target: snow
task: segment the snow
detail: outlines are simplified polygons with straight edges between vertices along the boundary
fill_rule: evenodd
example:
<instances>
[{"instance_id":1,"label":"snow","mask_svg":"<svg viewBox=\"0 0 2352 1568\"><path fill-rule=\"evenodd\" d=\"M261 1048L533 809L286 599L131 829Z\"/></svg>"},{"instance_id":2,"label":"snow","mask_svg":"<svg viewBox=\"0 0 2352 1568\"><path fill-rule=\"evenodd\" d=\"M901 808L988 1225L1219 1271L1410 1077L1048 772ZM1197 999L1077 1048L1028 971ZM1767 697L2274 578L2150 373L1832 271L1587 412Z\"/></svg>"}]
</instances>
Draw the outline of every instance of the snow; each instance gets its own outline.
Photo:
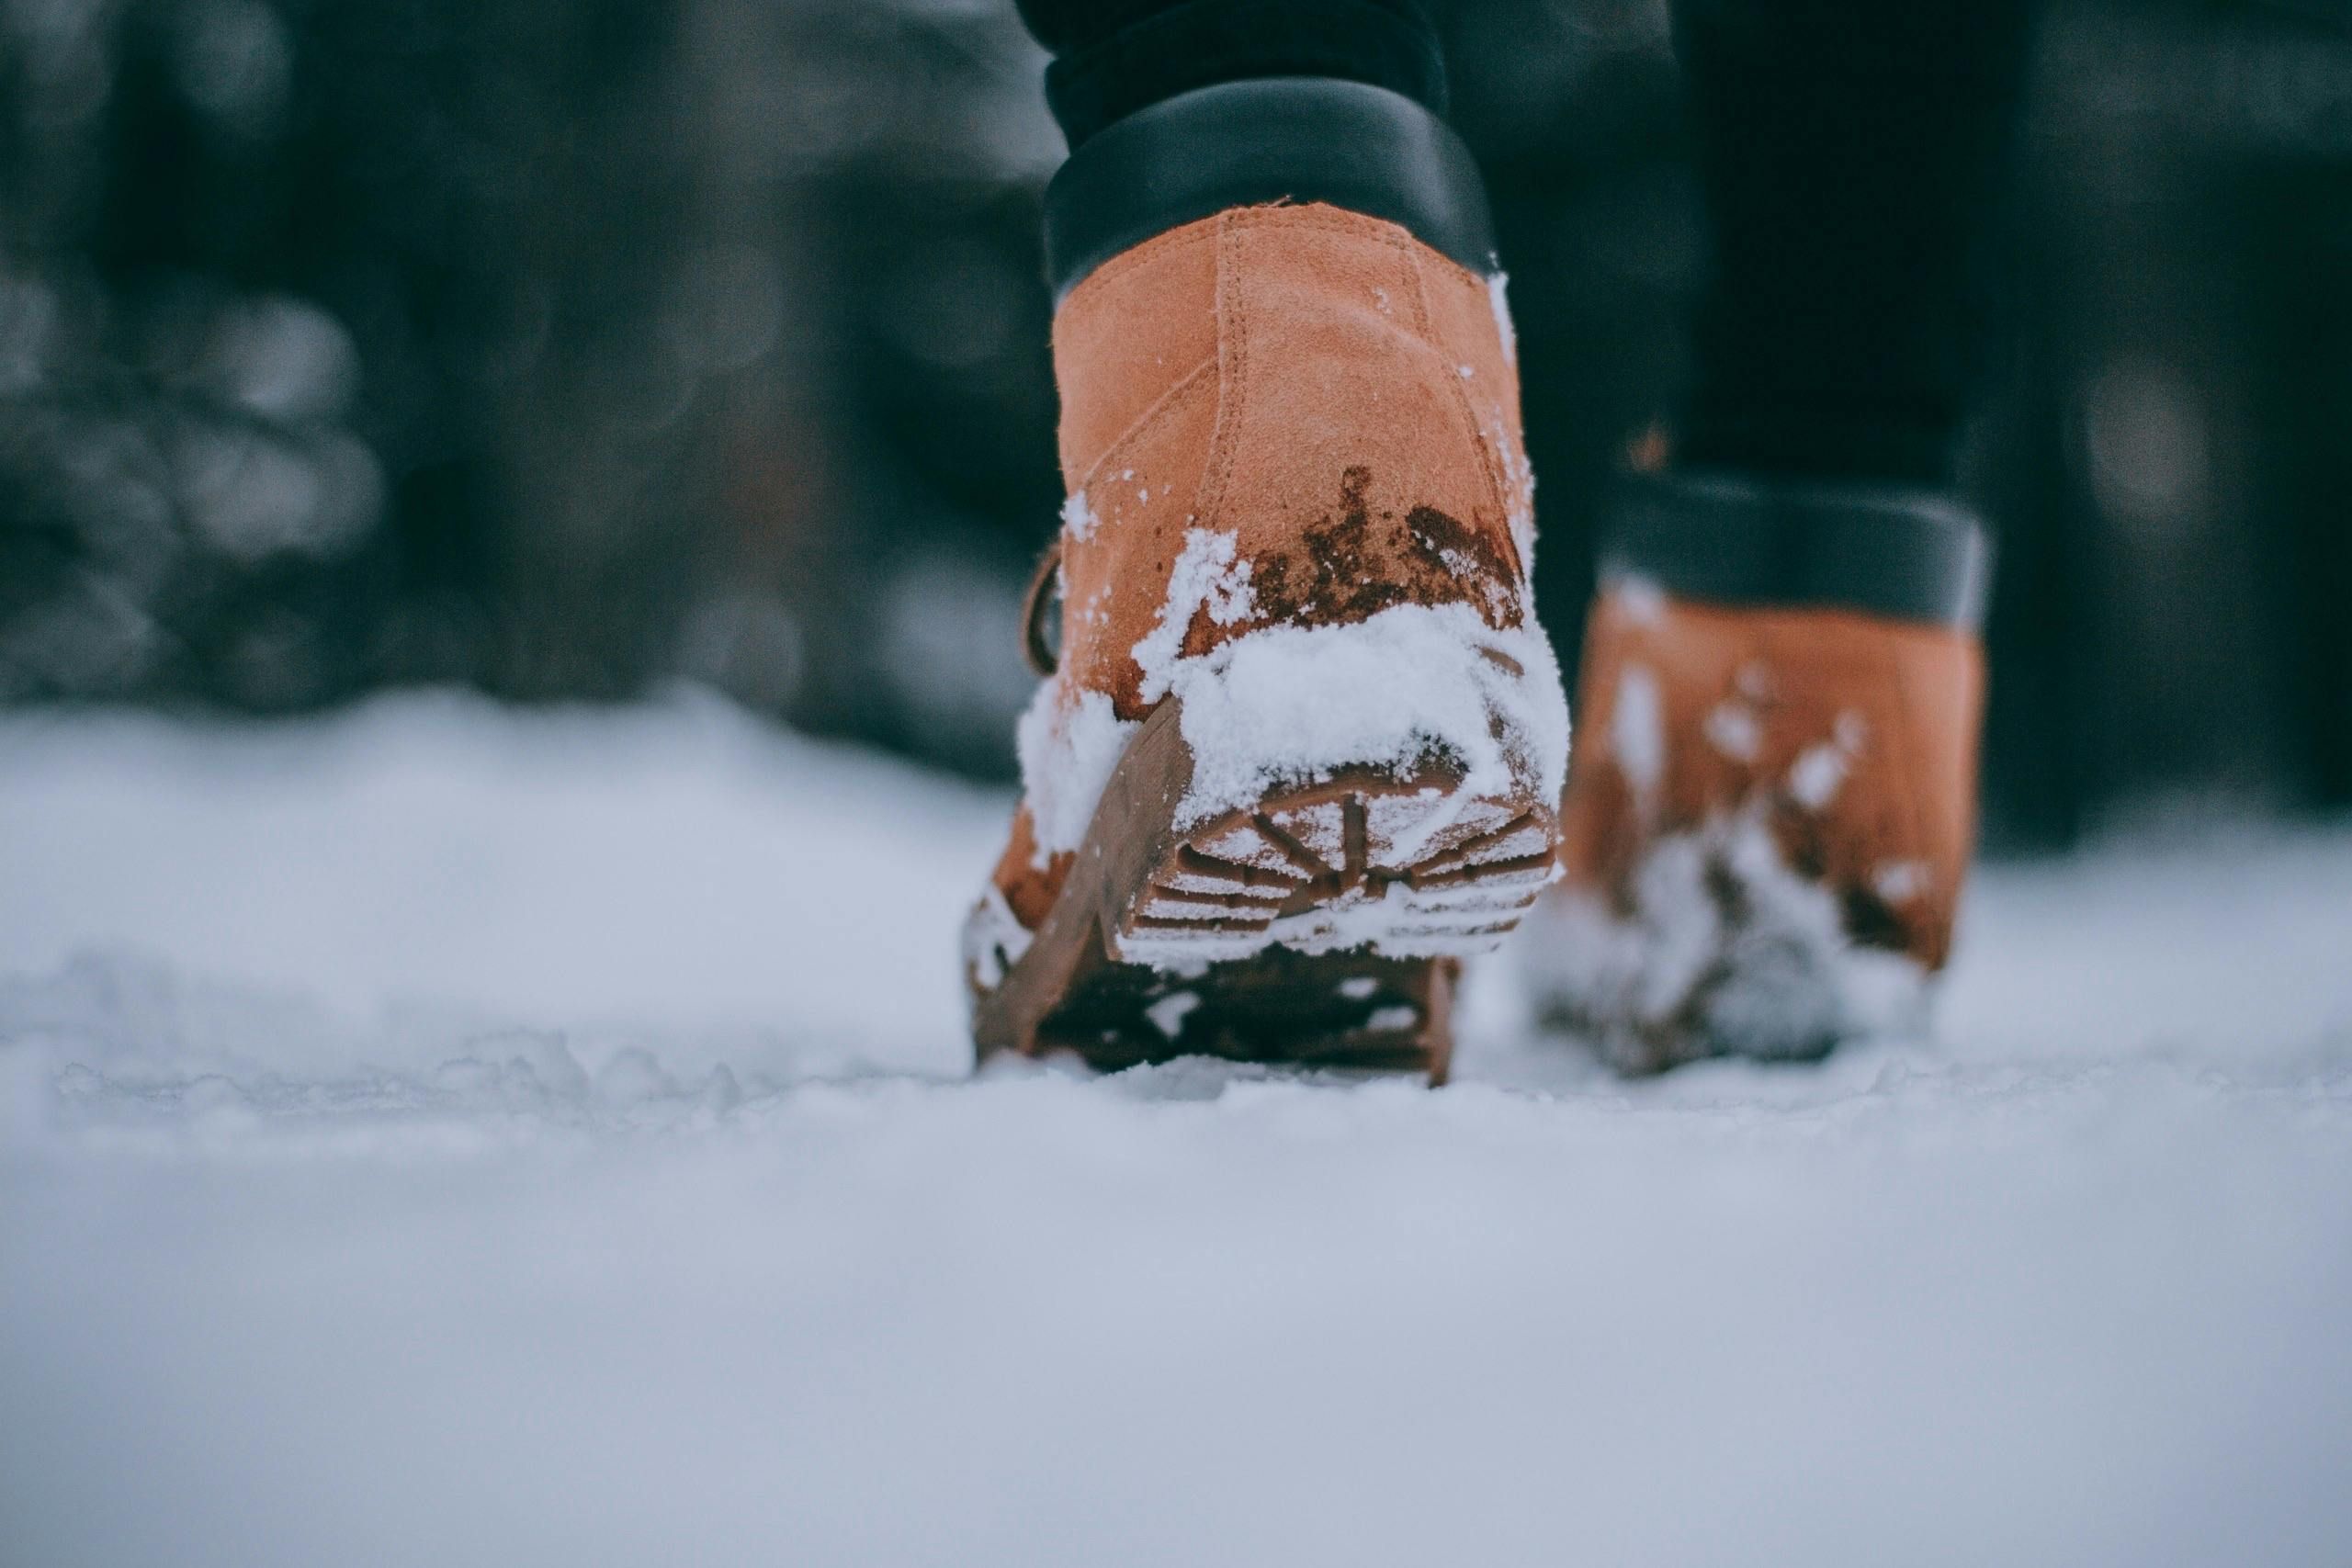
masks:
<instances>
[{"instance_id":1,"label":"snow","mask_svg":"<svg viewBox=\"0 0 2352 1568\"><path fill-rule=\"evenodd\" d=\"M1185 544L1172 566L1164 599L1151 629L1131 651L1141 675L1140 694L1147 702L1156 702L1169 694L1185 664L1180 653L1194 617L1204 611L1216 626L1236 626L1254 614L1253 562L1238 559L1237 534L1193 527L1186 532Z\"/></svg>"},{"instance_id":2,"label":"snow","mask_svg":"<svg viewBox=\"0 0 2352 1568\"><path fill-rule=\"evenodd\" d=\"M1760 751L1763 740L1762 723L1756 710L1740 702L1724 701L1710 710L1703 723L1703 732L1710 742L1723 756L1740 762L1753 762Z\"/></svg>"},{"instance_id":3,"label":"snow","mask_svg":"<svg viewBox=\"0 0 2352 1568\"><path fill-rule=\"evenodd\" d=\"M1610 724L1611 747L1618 767L1634 791L1646 798L1663 780L1667 759L1663 702L1656 674L1645 665L1628 662L1622 671Z\"/></svg>"},{"instance_id":4,"label":"snow","mask_svg":"<svg viewBox=\"0 0 2352 1568\"><path fill-rule=\"evenodd\" d=\"M1506 362L1516 366L1516 334L1507 299L1508 275L1500 270L1487 274L1487 280L1488 301Z\"/></svg>"},{"instance_id":5,"label":"snow","mask_svg":"<svg viewBox=\"0 0 2352 1568\"><path fill-rule=\"evenodd\" d=\"M1931 880L1930 870L1925 863L1908 860L1883 862L1874 868L1871 878L1872 888L1880 897L1892 906L1902 906L1928 892Z\"/></svg>"},{"instance_id":6,"label":"snow","mask_svg":"<svg viewBox=\"0 0 2352 1568\"><path fill-rule=\"evenodd\" d=\"M1016 742L1034 829L1035 869L1044 870L1054 854L1075 851L1082 841L1110 779L1141 724L1118 718L1112 697L1103 692L1075 686L1059 675L1040 682L1017 726Z\"/></svg>"},{"instance_id":7,"label":"snow","mask_svg":"<svg viewBox=\"0 0 2352 1568\"><path fill-rule=\"evenodd\" d=\"M455 698L404 697L326 723L214 730L123 716L0 719L0 1509L12 1564L1228 1563L2183 1563L2345 1561L2352 1336L2352 826L2186 829L1980 878L1936 1044L1884 1043L1804 1069L1724 1064L1629 1085L1535 1039L1492 969L1467 998L1456 1087L1344 1084L1185 1064L1100 1080L1035 1069L965 1077L956 931L997 849L1010 801L770 731L696 697L631 712L514 716Z\"/></svg>"},{"instance_id":8,"label":"snow","mask_svg":"<svg viewBox=\"0 0 2352 1568\"><path fill-rule=\"evenodd\" d=\"M1192 782L1175 817L1180 827L1255 804L1279 781L1316 778L1343 765L1388 762L1406 766L1433 748L1450 752L1464 769L1461 799L1509 798L1528 788L1543 798L1556 798L1564 780L1570 729L1559 673L1548 642L1538 629L1490 627L1470 605L1405 604L1349 624L1262 627L1197 658L1174 660L1165 683L1182 703L1180 723L1195 764Z\"/></svg>"},{"instance_id":9,"label":"snow","mask_svg":"<svg viewBox=\"0 0 2352 1568\"><path fill-rule=\"evenodd\" d=\"M1923 1026L1927 983L1920 966L1903 955L1852 945L1846 938L1839 904L1828 890L1790 870L1758 808L1716 819L1700 830L1661 835L1634 868L1623 909L1589 890L1568 890L1530 914L1528 940L1511 951L1532 994L1595 1031L1595 1047L1627 1068L1668 1065L1653 1059L1655 1035L1687 1036L1677 1021L1696 1021L1703 1033L1741 1040L1748 1055L1786 1058L1815 1055L1827 1039L1917 1034ZM1707 1053L1704 1042L1684 1039L1675 1051L1678 1060Z\"/></svg>"},{"instance_id":10,"label":"snow","mask_svg":"<svg viewBox=\"0 0 2352 1568\"><path fill-rule=\"evenodd\" d=\"M1092 539L1100 522L1091 508L1086 491L1081 488L1072 491L1066 499L1060 513L1063 524L1070 538L1082 543Z\"/></svg>"},{"instance_id":11,"label":"snow","mask_svg":"<svg viewBox=\"0 0 2352 1568\"><path fill-rule=\"evenodd\" d=\"M1196 993L1190 991L1176 991L1150 1005L1145 1010L1150 1021L1164 1038L1172 1041L1178 1037L1184 1017L1199 1005L1200 998Z\"/></svg>"},{"instance_id":12,"label":"snow","mask_svg":"<svg viewBox=\"0 0 2352 1568\"><path fill-rule=\"evenodd\" d=\"M1180 828L1260 802L1276 784L1326 777L1336 768L1361 763L1409 763L1434 748L1451 752L1464 769L1464 797L1507 798L1527 785L1554 799L1563 784L1569 730L1566 700L1549 643L1537 629L1490 627L1471 606L1402 604L1347 625L1265 626L1189 658L1181 649L1195 616L1233 626L1255 614L1251 562L1239 558L1234 533L1190 528L1153 626L1133 647L1144 700L1179 699L1182 733L1194 762L1191 784L1174 817ZM1080 845L1109 780L1139 725L1118 717L1109 695L1054 679L1042 682L1018 726L1017 744L1035 829L1036 866Z\"/></svg>"},{"instance_id":13,"label":"snow","mask_svg":"<svg viewBox=\"0 0 2352 1568\"><path fill-rule=\"evenodd\" d=\"M1823 742L1808 748L1793 761L1789 773L1789 793L1794 800L1808 810L1820 811L1831 803L1843 784L1850 766L1848 753L1834 742Z\"/></svg>"},{"instance_id":14,"label":"snow","mask_svg":"<svg viewBox=\"0 0 2352 1568\"><path fill-rule=\"evenodd\" d=\"M1003 894L992 879L984 884L977 904L967 921L962 939L962 956L967 968L979 987L993 988L1001 984L1009 967L1019 963L1033 942L1033 935L1019 920Z\"/></svg>"}]
</instances>

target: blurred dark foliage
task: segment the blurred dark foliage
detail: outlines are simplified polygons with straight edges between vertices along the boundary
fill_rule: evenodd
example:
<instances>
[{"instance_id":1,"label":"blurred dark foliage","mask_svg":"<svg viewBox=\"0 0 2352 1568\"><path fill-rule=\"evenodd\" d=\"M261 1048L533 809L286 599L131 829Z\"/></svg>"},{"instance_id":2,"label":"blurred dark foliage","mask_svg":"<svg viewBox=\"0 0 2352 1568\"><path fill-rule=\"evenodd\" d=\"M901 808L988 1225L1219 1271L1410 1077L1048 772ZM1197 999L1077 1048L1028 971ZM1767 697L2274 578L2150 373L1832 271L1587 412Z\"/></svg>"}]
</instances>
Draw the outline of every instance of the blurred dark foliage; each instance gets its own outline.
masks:
<instances>
[{"instance_id":1,"label":"blurred dark foliage","mask_svg":"<svg viewBox=\"0 0 2352 1568\"><path fill-rule=\"evenodd\" d=\"M616 698L683 676L792 719L985 773L1010 768L1009 719L1028 684L1014 650L1014 597L1059 502L1035 209L1060 148L1009 5L938 0L0 0L0 702L123 700L260 713L316 708L394 682L461 682L517 699ZM1988 769L1992 826L2012 840L2059 841L2112 805L2191 791L2287 807L2352 804L2352 48L2330 0L2264 5L2064 0L2050 13L2003 267L2016 332L2000 343L1971 473L2005 527ZM1489 167L1511 275L1544 531L1541 587L1565 651L1577 637L1594 508L1675 390L1702 242L1658 0L1464 0L1453 18L1458 120Z\"/></svg>"}]
</instances>

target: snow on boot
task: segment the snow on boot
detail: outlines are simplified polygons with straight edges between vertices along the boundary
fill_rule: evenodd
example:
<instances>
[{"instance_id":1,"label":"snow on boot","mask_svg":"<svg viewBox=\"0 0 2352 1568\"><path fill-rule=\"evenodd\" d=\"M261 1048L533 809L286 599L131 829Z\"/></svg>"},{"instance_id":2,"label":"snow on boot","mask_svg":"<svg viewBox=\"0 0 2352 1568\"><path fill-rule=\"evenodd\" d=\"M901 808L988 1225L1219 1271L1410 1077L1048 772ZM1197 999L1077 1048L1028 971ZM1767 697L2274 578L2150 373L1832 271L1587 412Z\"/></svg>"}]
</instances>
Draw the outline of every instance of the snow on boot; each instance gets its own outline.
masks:
<instances>
[{"instance_id":1,"label":"snow on boot","mask_svg":"<svg viewBox=\"0 0 2352 1568\"><path fill-rule=\"evenodd\" d=\"M1532 479L1521 452L1515 366L1499 280L1454 258L1486 254L1476 175L1444 127L1408 99L1352 84L1286 81L1214 87L1160 106L1088 141L1049 193L1048 240L1068 287L1054 322L1066 523L1032 604L1061 594L1058 658L1033 612L1032 653L1050 671L1019 728L1024 794L1003 856L968 925L964 947L978 1055L1072 1053L1102 1069L1192 1054L1443 1076L1457 961L1494 947L1551 878L1568 723L1556 666L1529 600ZM1330 191L1349 202L1271 203ZM1296 153L1268 175L1269 150Z\"/></svg>"},{"instance_id":2,"label":"snow on boot","mask_svg":"<svg viewBox=\"0 0 2352 1568\"><path fill-rule=\"evenodd\" d=\"M1921 1026L1928 977L1944 965L1972 840L1983 664L1976 635L1987 554L1977 521L1939 495L1686 474L1638 484L1608 541L1578 686L1583 729L1563 807L1563 881L1531 919L1519 957L1546 1022L1589 1041L1620 1069L1645 1073L1710 1055L1813 1058L1844 1039Z\"/></svg>"}]
</instances>

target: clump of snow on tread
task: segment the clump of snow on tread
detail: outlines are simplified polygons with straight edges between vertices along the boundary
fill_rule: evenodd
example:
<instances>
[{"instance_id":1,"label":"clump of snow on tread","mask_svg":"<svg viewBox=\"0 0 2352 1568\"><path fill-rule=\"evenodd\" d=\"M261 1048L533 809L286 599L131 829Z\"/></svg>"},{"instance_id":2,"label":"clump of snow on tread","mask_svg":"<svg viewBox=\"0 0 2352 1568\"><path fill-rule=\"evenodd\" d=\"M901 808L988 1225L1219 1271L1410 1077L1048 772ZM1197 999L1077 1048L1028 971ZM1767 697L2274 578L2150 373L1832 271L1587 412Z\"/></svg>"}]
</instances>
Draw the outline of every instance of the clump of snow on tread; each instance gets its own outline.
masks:
<instances>
[{"instance_id":1,"label":"clump of snow on tread","mask_svg":"<svg viewBox=\"0 0 2352 1568\"><path fill-rule=\"evenodd\" d=\"M1165 670L1166 687L1182 701L1182 728L1194 760L1193 781L1175 817L1180 828L1252 805L1278 784L1317 779L1342 766L1387 763L1404 767L1432 752L1447 753L1464 771L1464 797L1531 793L1543 799L1556 798L1564 780L1570 723L1554 654L1540 630L1491 628L1468 604L1398 605L1349 626L1266 627Z\"/></svg>"},{"instance_id":2,"label":"clump of snow on tread","mask_svg":"<svg viewBox=\"0 0 2352 1568\"><path fill-rule=\"evenodd\" d=\"M1033 820L1035 866L1042 870L1054 853L1075 850L1082 840L1107 782L1138 725L1117 717L1109 694L1081 688L1072 693L1058 679L1042 682L1017 727L1016 742L1025 792Z\"/></svg>"},{"instance_id":3,"label":"clump of snow on tread","mask_svg":"<svg viewBox=\"0 0 2352 1568\"><path fill-rule=\"evenodd\" d=\"M1926 1025L1927 977L1918 964L1904 955L1854 945L1845 933L1837 900L1828 890L1792 873L1759 817L1745 813L1695 831L1663 837L1647 851L1631 880L1631 908L1621 911L1589 890L1557 893L1528 919L1521 964L1540 1006L1619 1066L1652 1069L1710 1055L1736 1041L1741 1055L1803 1059L1846 1039L1915 1033Z\"/></svg>"}]
</instances>

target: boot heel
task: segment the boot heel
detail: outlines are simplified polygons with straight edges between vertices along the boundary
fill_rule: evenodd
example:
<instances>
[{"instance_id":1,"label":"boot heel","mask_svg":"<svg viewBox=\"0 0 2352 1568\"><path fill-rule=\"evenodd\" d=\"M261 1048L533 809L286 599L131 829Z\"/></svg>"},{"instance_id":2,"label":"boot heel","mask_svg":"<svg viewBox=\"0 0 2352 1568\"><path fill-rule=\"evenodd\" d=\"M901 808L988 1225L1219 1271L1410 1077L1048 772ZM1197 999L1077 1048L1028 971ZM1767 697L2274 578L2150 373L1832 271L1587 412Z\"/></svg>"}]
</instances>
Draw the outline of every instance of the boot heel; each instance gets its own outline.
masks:
<instances>
[{"instance_id":1,"label":"boot heel","mask_svg":"<svg viewBox=\"0 0 2352 1568\"><path fill-rule=\"evenodd\" d=\"M1476 795L1442 754L1404 768L1385 764L1339 768L1313 782L1272 789L1253 805L1180 827L1176 818L1193 771L1173 702L1152 715L1111 778L1063 897L1002 987L978 999L975 1028L982 1051L1072 1052L1102 1071L1192 1054L1364 1071L1421 1071L1442 1082L1451 1052L1450 1007L1460 960L1497 947L1555 875L1555 807L1532 789Z\"/></svg>"}]
</instances>

